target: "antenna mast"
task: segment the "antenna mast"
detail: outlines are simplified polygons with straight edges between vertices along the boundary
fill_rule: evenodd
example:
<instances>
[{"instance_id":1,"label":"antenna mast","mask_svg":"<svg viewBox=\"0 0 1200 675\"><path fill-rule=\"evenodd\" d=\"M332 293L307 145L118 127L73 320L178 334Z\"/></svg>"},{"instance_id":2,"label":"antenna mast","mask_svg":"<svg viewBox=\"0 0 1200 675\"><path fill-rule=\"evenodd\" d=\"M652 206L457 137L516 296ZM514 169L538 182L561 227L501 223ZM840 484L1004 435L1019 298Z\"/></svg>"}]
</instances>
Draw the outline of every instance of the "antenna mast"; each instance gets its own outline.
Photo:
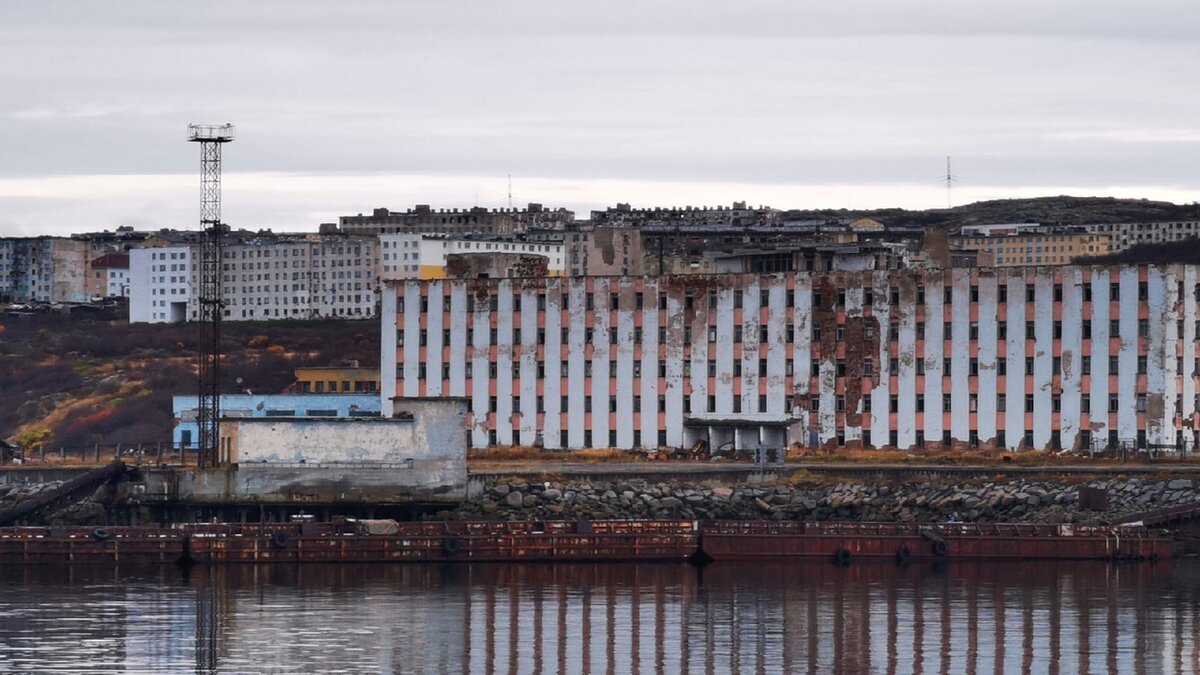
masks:
<instances>
[{"instance_id":1,"label":"antenna mast","mask_svg":"<svg viewBox=\"0 0 1200 675\"><path fill-rule=\"evenodd\" d=\"M188 128L188 141L200 143L202 158L202 181L200 254L198 267L199 289L197 322L199 330L197 350L198 374L198 401L197 422L199 430L198 467L216 467L218 457L220 402L219 396L220 336L223 311L221 273L223 226L221 222L221 146L234 140L234 129L232 125L204 125L190 124Z\"/></svg>"},{"instance_id":2,"label":"antenna mast","mask_svg":"<svg viewBox=\"0 0 1200 675\"><path fill-rule=\"evenodd\" d=\"M512 207L512 189L511 174L508 174L508 207L511 211Z\"/></svg>"},{"instance_id":3,"label":"antenna mast","mask_svg":"<svg viewBox=\"0 0 1200 675\"><path fill-rule=\"evenodd\" d=\"M946 183L947 199L947 209L952 208L951 190L952 186L952 182L956 180L951 171L951 156L946 156L946 173L943 179Z\"/></svg>"}]
</instances>

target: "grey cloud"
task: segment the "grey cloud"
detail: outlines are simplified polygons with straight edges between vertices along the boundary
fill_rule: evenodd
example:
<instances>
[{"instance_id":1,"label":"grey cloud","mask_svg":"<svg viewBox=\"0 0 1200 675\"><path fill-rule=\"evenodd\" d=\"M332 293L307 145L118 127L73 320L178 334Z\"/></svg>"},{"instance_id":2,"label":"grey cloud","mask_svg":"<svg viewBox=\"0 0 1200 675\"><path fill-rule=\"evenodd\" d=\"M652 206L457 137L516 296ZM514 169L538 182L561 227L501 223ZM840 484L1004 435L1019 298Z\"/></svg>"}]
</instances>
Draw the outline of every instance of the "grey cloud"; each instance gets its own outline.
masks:
<instances>
[{"instance_id":1,"label":"grey cloud","mask_svg":"<svg viewBox=\"0 0 1200 675\"><path fill-rule=\"evenodd\" d=\"M183 174L197 170L198 152L182 140L187 122L234 122L241 135L227 151L226 170L331 174L519 175L560 179L793 183L919 184L937 178L944 154L954 154L979 185L1167 185L1200 189L1192 163L1199 126L1200 2L1016 1L1002 3L854 0L839 3L747 2L383 2L324 3L272 1L250 3L66 2L0 3L0 178L81 174ZM0 199L4 219L53 218L53 210Z\"/></svg>"}]
</instances>

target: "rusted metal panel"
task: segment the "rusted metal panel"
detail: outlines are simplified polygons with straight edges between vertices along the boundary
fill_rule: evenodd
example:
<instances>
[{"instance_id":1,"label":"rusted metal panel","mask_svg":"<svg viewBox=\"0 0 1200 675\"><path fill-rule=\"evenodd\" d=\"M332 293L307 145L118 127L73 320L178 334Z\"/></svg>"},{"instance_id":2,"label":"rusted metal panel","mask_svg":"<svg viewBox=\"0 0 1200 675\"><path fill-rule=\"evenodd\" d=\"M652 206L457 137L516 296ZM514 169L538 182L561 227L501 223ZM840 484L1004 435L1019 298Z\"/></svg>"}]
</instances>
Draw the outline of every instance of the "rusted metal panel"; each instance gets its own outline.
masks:
<instances>
[{"instance_id":1,"label":"rusted metal panel","mask_svg":"<svg viewBox=\"0 0 1200 675\"><path fill-rule=\"evenodd\" d=\"M1069 559L1149 559L1170 557L1174 542L1151 534L1143 527L1095 527L1018 524L926 524L736 521L699 524L693 521L536 521L516 523L464 522L397 523L391 535L362 535L352 521L325 523L183 525L175 528L0 528L0 564L79 563L174 563L185 559L200 563L449 561L686 560L701 550L712 558L825 557L848 563L852 558ZM1181 511L1167 515L1181 518L1187 516Z\"/></svg>"},{"instance_id":2,"label":"rusted metal panel","mask_svg":"<svg viewBox=\"0 0 1200 675\"><path fill-rule=\"evenodd\" d=\"M1086 486L1079 487L1079 508L1086 510L1097 511L1107 511L1109 503L1109 496L1107 490L1101 488Z\"/></svg>"},{"instance_id":3,"label":"rusted metal panel","mask_svg":"<svg viewBox=\"0 0 1200 675\"><path fill-rule=\"evenodd\" d=\"M837 558L843 550L848 557L906 559L910 558L1029 559L1107 559L1120 558L1145 559L1169 557L1173 551L1173 541L1151 535L1142 527L1111 528L1013 524L936 524L930 525L875 523L737 523L705 523L702 528L702 548L706 554L717 560L725 558L792 557Z\"/></svg>"}]
</instances>

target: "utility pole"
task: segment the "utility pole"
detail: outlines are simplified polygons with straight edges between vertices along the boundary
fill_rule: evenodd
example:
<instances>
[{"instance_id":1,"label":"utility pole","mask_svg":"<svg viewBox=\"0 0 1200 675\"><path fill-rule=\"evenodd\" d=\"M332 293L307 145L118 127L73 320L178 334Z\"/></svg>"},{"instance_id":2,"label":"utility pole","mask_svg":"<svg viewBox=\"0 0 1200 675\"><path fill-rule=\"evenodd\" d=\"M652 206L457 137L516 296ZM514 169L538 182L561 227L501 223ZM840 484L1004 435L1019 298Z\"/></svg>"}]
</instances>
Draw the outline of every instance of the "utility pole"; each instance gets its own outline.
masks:
<instances>
[{"instance_id":1,"label":"utility pole","mask_svg":"<svg viewBox=\"0 0 1200 675\"><path fill-rule=\"evenodd\" d=\"M234 129L232 125L204 125L190 124L188 128L188 141L199 143L202 151L202 189L200 225L201 231L198 273L199 280L197 361L198 365L198 401L197 422L199 431L198 464L200 468L216 466L218 457L220 406L220 340L223 309L221 267L224 227L221 222L221 145L234 141Z\"/></svg>"}]
</instances>

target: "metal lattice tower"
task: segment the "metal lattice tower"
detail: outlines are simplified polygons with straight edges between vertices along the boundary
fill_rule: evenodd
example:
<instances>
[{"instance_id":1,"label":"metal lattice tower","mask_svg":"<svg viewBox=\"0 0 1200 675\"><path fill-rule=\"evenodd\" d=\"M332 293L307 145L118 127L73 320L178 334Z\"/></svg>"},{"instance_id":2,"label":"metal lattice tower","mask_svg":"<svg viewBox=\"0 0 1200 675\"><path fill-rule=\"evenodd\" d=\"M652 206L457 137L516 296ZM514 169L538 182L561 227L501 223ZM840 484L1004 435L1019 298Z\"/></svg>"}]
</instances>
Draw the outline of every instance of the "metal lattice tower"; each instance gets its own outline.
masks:
<instances>
[{"instance_id":1,"label":"metal lattice tower","mask_svg":"<svg viewBox=\"0 0 1200 675\"><path fill-rule=\"evenodd\" d=\"M234 128L231 124L219 125L193 125L188 125L188 141L200 143L202 152L201 242L198 269L199 284L197 361L198 365L198 401L197 422L199 431L198 462L201 467L216 466L218 454L220 406L220 345L221 323L223 311L221 273L223 226L221 222L221 146L234 140Z\"/></svg>"}]
</instances>

